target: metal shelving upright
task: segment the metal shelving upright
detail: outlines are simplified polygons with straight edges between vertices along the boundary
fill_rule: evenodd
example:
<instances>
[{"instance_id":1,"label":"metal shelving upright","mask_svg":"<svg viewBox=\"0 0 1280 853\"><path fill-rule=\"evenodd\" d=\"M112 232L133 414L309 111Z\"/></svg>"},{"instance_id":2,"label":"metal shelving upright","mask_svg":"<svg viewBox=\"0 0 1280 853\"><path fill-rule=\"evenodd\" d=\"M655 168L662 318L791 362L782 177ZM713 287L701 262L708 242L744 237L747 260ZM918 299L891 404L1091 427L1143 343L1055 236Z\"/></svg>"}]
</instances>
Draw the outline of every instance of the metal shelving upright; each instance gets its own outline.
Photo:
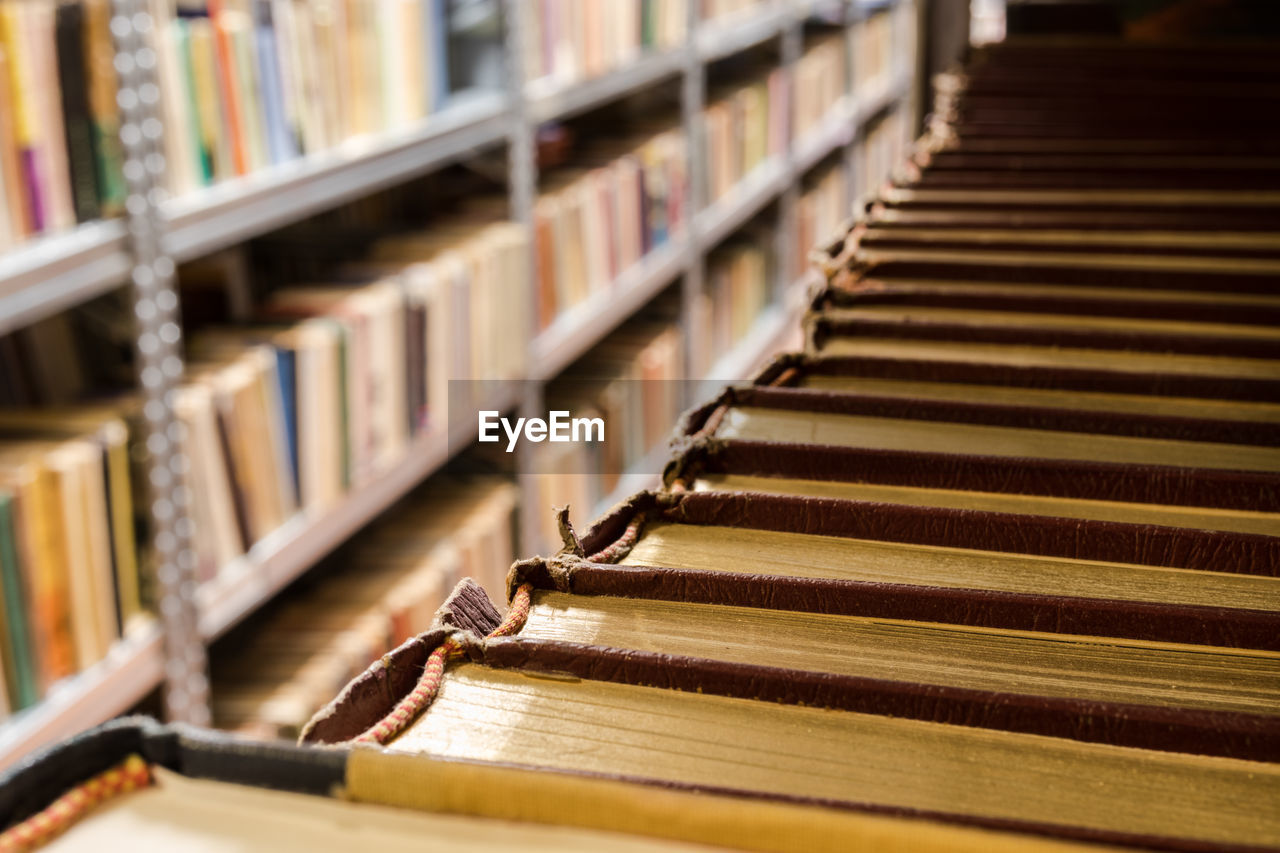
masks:
<instances>
[{"instance_id":1,"label":"metal shelving upright","mask_svg":"<svg viewBox=\"0 0 1280 853\"><path fill-rule=\"evenodd\" d=\"M744 340L718 359L696 390L749 371L795 327L800 283L786 281L797 246L792 245L799 180L817 163L842 151L852 198L867 188L853 187L854 161L867 118L913 92L914 57L900 57L891 85L872 102L860 98L848 49L846 96L815 132L789 142L787 154L762 164L726 197L708 205L703 197L703 121L709 65L719 59L777 39L782 63L791 68L801 55L804 24L813 15L854 27L870 11L914 12L913 0L762 0L755 9L722 21L702 22L697 0L689 0L686 41L597 78L566 84L524 80L520 18L531 9L524 0L503 0L508 78L505 91L464 95L413 128L344 142L339 146L177 198L167 198L161 186L164 167L156 56L146 42L152 22L145 0L112 0L129 198L125 218L84 224L64 234L41 237L0 256L0 334L127 284L130 288L137 322L138 383L144 403L146 471L160 601L158 618L117 643L105 660L57 684L44 702L0 724L0 769L37 747L120 713L162 685L169 718L194 723L209 722L206 646L444 464L470 437L441 423L412 441L406 460L319 514L296 516L205 585L196 584L181 429L173 414L172 393L183 374L180 313L174 265L230 246L360 196L461 160L477 149L507 146L510 216L531 225L537 192L536 131L540 122L572 116L678 76L690 193L686 232L620 275L608 292L569 311L544 332L529 329L527 380L496 388L493 407L541 413L544 385L677 279L685 318L690 317L703 286L708 251L773 202L779 203L778 274L773 301ZM522 530L537 530L532 478L523 478ZM651 485L652 476L633 472L622 479L629 488ZM698 341L686 333L685 348L691 364ZM519 471L532 471L527 453L518 460Z\"/></svg>"}]
</instances>

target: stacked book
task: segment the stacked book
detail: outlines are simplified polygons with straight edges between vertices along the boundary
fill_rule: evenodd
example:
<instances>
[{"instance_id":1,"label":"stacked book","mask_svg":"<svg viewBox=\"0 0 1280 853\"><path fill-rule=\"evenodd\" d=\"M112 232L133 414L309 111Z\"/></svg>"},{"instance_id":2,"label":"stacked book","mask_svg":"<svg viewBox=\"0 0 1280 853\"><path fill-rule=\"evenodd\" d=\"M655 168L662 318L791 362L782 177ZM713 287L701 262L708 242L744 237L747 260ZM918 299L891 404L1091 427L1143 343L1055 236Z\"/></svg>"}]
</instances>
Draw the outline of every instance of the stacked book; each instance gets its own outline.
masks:
<instances>
[{"instance_id":1,"label":"stacked book","mask_svg":"<svg viewBox=\"0 0 1280 853\"><path fill-rule=\"evenodd\" d=\"M33 1L0 3L0 251L33 235L69 228L78 223L120 212L125 194L119 138L120 111L115 98L117 83L110 23L110 0L82 0L78 2Z\"/></svg>"},{"instance_id":2,"label":"stacked book","mask_svg":"<svg viewBox=\"0 0 1280 853\"><path fill-rule=\"evenodd\" d=\"M687 0L614 0L608 4L587 0L536 0L524 5L526 79L532 81L549 79L560 85L594 77L622 67L646 54L671 50L684 44L687 27Z\"/></svg>"},{"instance_id":3,"label":"stacked book","mask_svg":"<svg viewBox=\"0 0 1280 853\"><path fill-rule=\"evenodd\" d=\"M391 843L465 827L473 843L510 844L506 821L521 821L521 846L683 850L700 844L747 850L1255 850L1280 848L1280 403L1280 195L1271 190L1277 74L1269 48L1034 44L986 48L950 87L900 183L884 191L828 249L807 325L807 346L680 418L661 490L628 497L581 534L558 512L559 552L514 564L505 618L475 582L459 583L430 628L381 658L305 726L300 747L237 745L135 723L118 724L4 780L0 798L22 820L78 779L107 768L156 784L70 830L84 846L157 839L248 844L274 832L297 842L325 814L323 840L341 847L376 825ZM231 783L269 785L293 792L245 792Z\"/></svg>"},{"instance_id":4,"label":"stacked book","mask_svg":"<svg viewBox=\"0 0 1280 853\"><path fill-rule=\"evenodd\" d=\"M463 610L476 591L460 587L433 634L408 643L355 683L307 728L305 742L380 741L389 759L532 765L546 773L630 779L701 792L686 808L715 792L811 804L811 819L879 813L905 837L985 847L1040 840L1175 850L1280 844L1280 578L1280 431L1280 324L1274 279L1280 273L1279 196L1269 191L1270 110L1222 110L1213 93L1274 83L1261 52L1004 46L986 51L939 105L937 122L901 182L877 199L826 258L827 281L807 321L808 346L682 418L661 492L635 494L580 536L565 524L559 554L518 563L508 579L512 615ZM374 703L374 690L403 665L405 684L435 698L399 705L410 689ZM446 637L466 651L440 673L418 669ZM1203 91L1164 90L1164 79L1194 70ZM647 835L679 835L671 825L646 825Z\"/></svg>"},{"instance_id":5,"label":"stacked book","mask_svg":"<svg viewBox=\"0 0 1280 853\"><path fill-rule=\"evenodd\" d=\"M335 146L347 138L409 127L442 107L449 93L448 24L445 0L348 0L207 0L151 0L164 122L169 190L176 195Z\"/></svg>"}]
</instances>

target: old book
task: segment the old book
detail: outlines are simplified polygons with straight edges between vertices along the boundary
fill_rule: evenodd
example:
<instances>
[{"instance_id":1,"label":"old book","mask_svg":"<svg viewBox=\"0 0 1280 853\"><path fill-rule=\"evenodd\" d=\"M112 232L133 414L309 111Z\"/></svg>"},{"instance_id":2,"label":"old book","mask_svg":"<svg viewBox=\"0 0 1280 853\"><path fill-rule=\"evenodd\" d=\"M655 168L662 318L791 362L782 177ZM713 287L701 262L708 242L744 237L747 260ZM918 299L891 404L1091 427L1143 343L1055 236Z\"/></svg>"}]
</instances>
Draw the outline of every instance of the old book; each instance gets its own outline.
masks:
<instances>
[{"instance_id":1,"label":"old book","mask_svg":"<svg viewBox=\"0 0 1280 853\"><path fill-rule=\"evenodd\" d=\"M0 779L8 830L35 815L57 799L108 770L128 779L132 788L69 824L48 850L102 849L126 843L143 850L215 845L255 851L299 843L318 850L337 850L373 840L389 851L420 849L423 838L436 839L462 851L497 851L517 845L535 850L685 851L719 849L762 851L837 851L851 844L927 851L1030 851L1034 853L1094 849L1090 844L1038 838L1002 828L956 825L936 820L824 808L798 802L750 800L719 792L657 786L632 778L603 779L589 775L361 751L315 750L254 742L190 728L167 728L137 717L112 722Z\"/></svg>"}]
</instances>

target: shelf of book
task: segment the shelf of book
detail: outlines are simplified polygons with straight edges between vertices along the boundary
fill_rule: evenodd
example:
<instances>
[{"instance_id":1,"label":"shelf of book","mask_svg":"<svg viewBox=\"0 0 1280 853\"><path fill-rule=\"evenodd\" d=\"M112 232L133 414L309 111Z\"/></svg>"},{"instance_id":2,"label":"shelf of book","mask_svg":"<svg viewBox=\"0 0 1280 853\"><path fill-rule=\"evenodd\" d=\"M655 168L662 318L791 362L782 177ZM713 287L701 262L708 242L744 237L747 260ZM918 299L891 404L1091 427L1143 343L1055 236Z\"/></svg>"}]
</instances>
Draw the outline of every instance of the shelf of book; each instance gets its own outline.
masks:
<instances>
[{"instance_id":1,"label":"shelf of book","mask_svg":"<svg viewBox=\"0 0 1280 853\"><path fill-rule=\"evenodd\" d=\"M780 193L788 180L787 165L783 157L774 157L760 164L724 196L708 206L697 215L698 231L707 246L715 245L749 220Z\"/></svg>"},{"instance_id":2,"label":"shelf of book","mask_svg":"<svg viewBox=\"0 0 1280 853\"><path fill-rule=\"evenodd\" d=\"M126 711L159 686L164 676L164 652L160 627L155 621L148 621L135 626L126 638L117 642L105 658L87 669L54 685L40 703L17 714L0 725L0 771L4 770L39 748L69 737Z\"/></svg>"},{"instance_id":3,"label":"shelf of book","mask_svg":"<svg viewBox=\"0 0 1280 853\"><path fill-rule=\"evenodd\" d=\"M254 611L352 535L448 462L454 452L471 444L476 434L476 424L467 420L449 434L447 425L426 431L414 439L403 459L371 482L348 493L336 506L310 517L300 513L258 543L245 556L220 571L218 577L202 586L197 595L200 635L207 640L215 639ZM515 383L504 384L486 407L506 412L519 403L519 393Z\"/></svg>"},{"instance_id":4,"label":"shelf of book","mask_svg":"<svg viewBox=\"0 0 1280 853\"><path fill-rule=\"evenodd\" d=\"M787 5L767 1L761 10L741 13L725 19L702 24L696 33L695 42L697 56L703 62L712 62L749 48L780 35L791 19L792 11Z\"/></svg>"},{"instance_id":5,"label":"shelf of book","mask_svg":"<svg viewBox=\"0 0 1280 853\"><path fill-rule=\"evenodd\" d=\"M592 79L564 84L550 77L532 81L526 85L525 92L531 119L538 123L569 117L615 100L629 93L641 90L682 71L686 53L679 48L645 55L619 69Z\"/></svg>"},{"instance_id":6,"label":"shelf of book","mask_svg":"<svg viewBox=\"0 0 1280 853\"><path fill-rule=\"evenodd\" d=\"M130 260L126 248L126 229L120 220L103 220L84 224L64 233L33 238L0 254L0 335L79 303L119 285L129 272Z\"/></svg>"},{"instance_id":7,"label":"shelf of book","mask_svg":"<svg viewBox=\"0 0 1280 853\"><path fill-rule=\"evenodd\" d=\"M528 375L531 379L543 381L551 379L588 351L610 332L666 287L688 264L690 247L686 238L677 238L652 251L638 263L620 275L609 289L598 292L560 316L532 342Z\"/></svg>"},{"instance_id":8,"label":"shelf of book","mask_svg":"<svg viewBox=\"0 0 1280 853\"><path fill-rule=\"evenodd\" d=\"M224 248L354 198L427 172L477 150L504 141L510 122L505 95L494 92L455 95L451 105L423 120L418 127L409 130L352 138L329 150L310 155L166 201L162 209L165 219L165 249L175 260L184 261Z\"/></svg>"}]
</instances>

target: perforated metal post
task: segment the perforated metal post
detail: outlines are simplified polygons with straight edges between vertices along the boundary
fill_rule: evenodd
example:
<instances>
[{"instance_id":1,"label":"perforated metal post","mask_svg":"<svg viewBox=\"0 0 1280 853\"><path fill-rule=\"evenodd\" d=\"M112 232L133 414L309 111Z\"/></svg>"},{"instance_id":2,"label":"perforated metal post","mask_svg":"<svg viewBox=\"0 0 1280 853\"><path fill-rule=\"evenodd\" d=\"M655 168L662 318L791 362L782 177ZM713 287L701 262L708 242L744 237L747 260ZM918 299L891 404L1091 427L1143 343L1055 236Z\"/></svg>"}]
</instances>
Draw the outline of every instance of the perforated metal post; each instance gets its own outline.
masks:
<instances>
[{"instance_id":1,"label":"perforated metal post","mask_svg":"<svg viewBox=\"0 0 1280 853\"><path fill-rule=\"evenodd\" d=\"M128 194L125 215L133 261L130 277L136 318L136 359L143 404L147 489L159 609L166 644L165 709L169 720L205 725L210 721L205 648L197 630L195 560L189 492L184 482L188 464L183 448L183 425L174 417L174 392L182 378L181 329L173 260L164 253L159 206L162 200L165 164L156 53L152 47L154 22L143 0L113 0L111 26L116 48L115 66L120 80L117 98L122 113L121 136L125 156L124 173Z\"/></svg>"},{"instance_id":2,"label":"perforated metal post","mask_svg":"<svg viewBox=\"0 0 1280 853\"><path fill-rule=\"evenodd\" d=\"M533 238L534 208L537 192L536 129L526 96L525 63L523 34L528 30L524 16L536 12L525 0L504 0L504 26L510 122L508 137L508 186L511 218L527 227L529 236L528 281L537 282L537 246ZM535 454L540 446L525 442L518 448L516 462L521 492L519 537L522 554L534 554L545 550L545 543L539 542L540 513L547 510L540 505ZM528 418L541 416L543 408L543 383L527 380L521 384L519 416ZM532 344L539 330L535 288L530 288L527 336L525 343L526 365L533 365Z\"/></svg>"}]
</instances>

